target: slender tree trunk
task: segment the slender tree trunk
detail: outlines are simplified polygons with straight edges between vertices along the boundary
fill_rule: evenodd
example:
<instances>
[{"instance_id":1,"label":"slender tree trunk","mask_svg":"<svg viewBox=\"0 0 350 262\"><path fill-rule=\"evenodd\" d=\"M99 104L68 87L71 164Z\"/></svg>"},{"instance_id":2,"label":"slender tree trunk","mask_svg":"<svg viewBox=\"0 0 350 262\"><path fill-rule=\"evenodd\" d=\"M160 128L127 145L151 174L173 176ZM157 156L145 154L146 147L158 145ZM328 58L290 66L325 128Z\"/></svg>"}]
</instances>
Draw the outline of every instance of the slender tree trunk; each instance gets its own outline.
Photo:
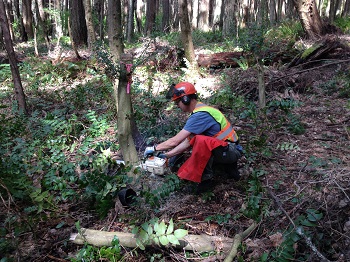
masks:
<instances>
[{"instance_id":1,"label":"slender tree trunk","mask_svg":"<svg viewBox=\"0 0 350 262\"><path fill-rule=\"evenodd\" d=\"M9 29L11 37L11 38L14 42L15 38L15 36L13 32L12 24L14 23L14 17L11 11L9 10L12 10L12 3L7 1L4 1L5 6L5 10L7 14Z\"/></svg>"},{"instance_id":2,"label":"slender tree trunk","mask_svg":"<svg viewBox=\"0 0 350 262\"><path fill-rule=\"evenodd\" d=\"M18 22L19 20L20 35L20 39L23 41L28 41L28 37L26 33L24 28L23 21L20 11L19 0L14 0L14 8L16 15Z\"/></svg>"},{"instance_id":3,"label":"slender tree trunk","mask_svg":"<svg viewBox=\"0 0 350 262\"><path fill-rule=\"evenodd\" d=\"M170 31L170 9L169 0L162 0L162 9L163 13L162 22L162 31L165 33L169 33Z\"/></svg>"},{"instance_id":4,"label":"slender tree trunk","mask_svg":"<svg viewBox=\"0 0 350 262\"><path fill-rule=\"evenodd\" d=\"M135 10L136 16L136 20L137 30L140 35L143 32L142 21L145 7L143 1L141 0L136 0L137 2Z\"/></svg>"},{"instance_id":5,"label":"slender tree trunk","mask_svg":"<svg viewBox=\"0 0 350 262\"><path fill-rule=\"evenodd\" d=\"M179 11L178 13L179 7L179 1L182 1L180 0L171 0L173 1L172 8L173 20L172 27L174 30L178 30L179 26L180 19L179 16Z\"/></svg>"},{"instance_id":6,"label":"slender tree trunk","mask_svg":"<svg viewBox=\"0 0 350 262\"><path fill-rule=\"evenodd\" d=\"M231 35L235 35L236 30L235 13L235 9L234 4L235 6L235 1L230 0L226 0L224 1L224 5L223 26L223 35L226 36Z\"/></svg>"},{"instance_id":7,"label":"slender tree trunk","mask_svg":"<svg viewBox=\"0 0 350 262\"><path fill-rule=\"evenodd\" d=\"M23 23L27 38L27 40L32 39L34 38L33 23L33 14L31 8L32 0L23 0L22 3L22 9Z\"/></svg>"},{"instance_id":8,"label":"slender tree trunk","mask_svg":"<svg viewBox=\"0 0 350 262\"><path fill-rule=\"evenodd\" d=\"M76 48L87 45L87 42L88 36L85 18L85 13L84 9L83 0L71 0L69 1L70 13L70 26L72 42L75 47Z\"/></svg>"},{"instance_id":9,"label":"slender tree trunk","mask_svg":"<svg viewBox=\"0 0 350 262\"><path fill-rule=\"evenodd\" d=\"M95 29L94 28L92 12L91 5L91 0L85 0L83 1L85 13L86 20L85 18L86 23L87 33L88 38L87 39L88 47L91 51L92 50L96 41Z\"/></svg>"},{"instance_id":10,"label":"slender tree trunk","mask_svg":"<svg viewBox=\"0 0 350 262\"><path fill-rule=\"evenodd\" d=\"M59 14L59 10L61 10L61 6L60 1L62 0L55 0L54 3L54 10L58 11L53 13L55 13L53 20L54 18L54 27L55 35L57 39L57 43L55 47L54 54L55 52L55 61L59 61L61 56L62 52L60 41L60 40L63 36L62 20L60 15Z\"/></svg>"},{"instance_id":11,"label":"slender tree trunk","mask_svg":"<svg viewBox=\"0 0 350 262\"><path fill-rule=\"evenodd\" d=\"M103 37L103 30L104 6L104 0L95 0L94 3L94 12L98 21L98 23L94 25L95 27L95 32L98 32L98 34L102 41Z\"/></svg>"},{"instance_id":12,"label":"slender tree trunk","mask_svg":"<svg viewBox=\"0 0 350 262\"><path fill-rule=\"evenodd\" d=\"M350 16L350 0L346 0L344 6L344 8L341 15L343 17Z\"/></svg>"},{"instance_id":13,"label":"slender tree trunk","mask_svg":"<svg viewBox=\"0 0 350 262\"><path fill-rule=\"evenodd\" d=\"M120 55L124 52L123 35L121 24L121 9L120 0L108 0L107 17L108 24L108 28L107 30L109 43L110 51L113 56L113 58L115 62L119 62L120 58Z\"/></svg>"},{"instance_id":14,"label":"slender tree trunk","mask_svg":"<svg viewBox=\"0 0 350 262\"><path fill-rule=\"evenodd\" d=\"M189 63L190 68L190 72L197 72L198 70L198 66L195 59L195 55L192 37L191 25L189 20L188 11L188 1L186 0L179 0L180 7L179 10L180 19L181 33L181 39L184 46L185 56Z\"/></svg>"},{"instance_id":15,"label":"slender tree trunk","mask_svg":"<svg viewBox=\"0 0 350 262\"><path fill-rule=\"evenodd\" d=\"M209 31L209 0L202 0L200 1L199 2L199 6L198 25L198 29L199 29L205 32Z\"/></svg>"},{"instance_id":16,"label":"slender tree trunk","mask_svg":"<svg viewBox=\"0 0 350 262\"><path fill-rule=\"evenodd\" d=\"M135 0L129 0L128 11L127 29L127 40L129 43L133 41L132 40L134 35L134 13L135 5L134 7Z\"/></svg>"},{"instance_id":17,"label":"slender tree trunk","mask_svg":"<svg viewBox=\"0 0 350 262\"><path fill-rule=\"evenodd\" d=\"M156 9L156 1L154 0L147 0L146 11L146 16L145 31L145 35L150 36L152 32L153 32L155 27Z\"/></svg>"},{"instance_id":18,"label":"slender tree trunk","mask_svg":"<svg viewBox=\"0 0 350 262\"><path fill-rule=\"evenodd\" d=\"M316 38L324 34L324 27L318 11L317 8L315 0L294 0L294 3L299 15L299 18L303 27L304 31L305 31L309 38Z\"/></svg>"},{"instance_id":19,"label":"slender tree trunk","mask_svg":"<svg viewBox=\"0 0 350 262\"><path fill-rule=\"evenodd\" d=\"M132 57L123 55L124 51L122 28L121 24L122 18L121 4L120 0L108 0L108 33L109 45L114 62L120 64L119 76L114 83L115 97L116 101L118 134L118 138L124 161L133 165L138 162L138 158L136 149L132 134L132 128L134 119L131 101L131 81Z\"/></svg>"},{"instance_id":20,"label":"slender tree trunk","mask_svg":"<svg viewBox=\"0 0 350 262\"><path fill-rule=\"evenodd\" d=\"M50 50L50 40L48 34L48 29L46 25L46 20L47 15L46 15L44 10L43 1L41 0L36 0L36 4L37 12L38 16L37 17L38 23L42 29L43 36L45 40L45 41L48 51Z\"/></svg>"},{"instance_id":21,"label":"slender tree trunk","mask_svg":"<svg viewBox=\"0 0 350 262\"><path fill-rule=\"evenodd\" d=\"M276 2L275 0L274 0L270 0L269 3L269 12L270 26L274 26L276 24L277 20Z\"/></svg>"},{"instance_id":22,"label":"slender tree trunk","mask_svg":"<svg viewBox=\"0 0 350 262\"><path fill-rule=\"evenodd\" d=\"M14 88L17 101L19 109L23 114L28 114L26 103L25 95L23 89L19 71L17 64L17 60L15 54L11 37L9 29L9 25L7 19L5 10L5 6L3 0L0 0L0 22L1 28L3 35L5 48L7 52L9 58L10 66L12 74L14 84Z\"/></svg>"}]
</instances>

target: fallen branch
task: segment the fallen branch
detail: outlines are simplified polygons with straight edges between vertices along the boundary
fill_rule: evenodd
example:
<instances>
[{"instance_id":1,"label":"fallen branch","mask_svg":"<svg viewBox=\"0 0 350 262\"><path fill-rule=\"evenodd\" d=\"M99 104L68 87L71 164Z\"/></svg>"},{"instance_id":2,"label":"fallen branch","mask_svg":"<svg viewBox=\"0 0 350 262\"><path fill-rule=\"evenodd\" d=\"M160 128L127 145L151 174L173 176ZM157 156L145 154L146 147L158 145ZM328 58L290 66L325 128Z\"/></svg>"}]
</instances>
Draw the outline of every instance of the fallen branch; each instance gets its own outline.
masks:
<instances>
[{"instance_id":1,"label":"fallen branch","mask_svg":"<svg viewBox=\"0 0 350 262\"><path fill-rule=\"evenodd\" d=\"M71 234L70 240L76 244L82 244L87 243L96 246L110 246L114 236L118 237L120 245L124 247L133 248L137 247L136 241L136 237L133 233L115 232L108 232L82 228L80 233L75 233ZM181 246L177 246L174 248L180 248L186 250L198 252L202 252L219 251L228 252L233 242L231 238L215 236L201 235L188 235L179 240ZM155 245L155 243L152 243L148 246Z\"/></svg>"},{"instance_id":2,"label":"fallen branch","mask_svg":"<svg viewBox=\"0 0 350 262\"><path fill-rule=\"evenodd\" d=\"M294 222L290 217L289 215L283 207L282 204L279 199L275 196L270 188L268 188L268 191L270 195L273 199L277 205L286 216L289 220L295 229L296 233L304 239L306 243L311 249L319 258L321 262L331 262L321 253L320 253L316 247L308 237L302 232L301 227L296 227L295 223Z\"/></svg>"},{"instance_id":3,"label":"fallen branch","mask_svg":"<svg viewBox=\"0 0 350 262\"><path fill-rule=\"evenodd\" d=\"M335 62L330 63L319 66L312 68L310 68L302 70L288 74L285 75L272 80L267 83L267 85L268 85L274 82L278 81L282 79L290 76L307 72L311 71L325 67L337 64L343 63L350 62L350 59L346 59L348 60L338 60Z\"/></svg>"},{"instance_id":4,"label":"fallen branch","mask_svg":"<svg viewBox=\"0 0 350 262\"><path fill-rule=\"evenodd\" d=\"M255 229L257 225L255 221L254 220L253 224L242 233L238 234L235 235L233 242L232 247L229 254L228 255L225 259L224 262L229 262L233 261L233 260L237 254L239 245L241 244L242 240L246 237Z\"/></svg>"}]
</instances>

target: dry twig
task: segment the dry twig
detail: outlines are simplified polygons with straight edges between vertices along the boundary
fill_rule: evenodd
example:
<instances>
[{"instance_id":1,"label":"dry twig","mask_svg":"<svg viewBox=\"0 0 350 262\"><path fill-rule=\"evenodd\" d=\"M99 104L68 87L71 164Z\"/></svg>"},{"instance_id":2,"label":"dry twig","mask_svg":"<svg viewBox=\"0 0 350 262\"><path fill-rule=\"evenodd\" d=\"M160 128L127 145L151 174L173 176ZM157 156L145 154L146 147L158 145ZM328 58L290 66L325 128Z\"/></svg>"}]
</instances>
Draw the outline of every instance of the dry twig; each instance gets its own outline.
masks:
<instances>
[{"instance_id":1,"label":"dry twig","mask_svg":"<svg viewBox=\"0 0 350 262\"><path fill-rule=\"evenodd\" d=\"M306 243L311 249L320 259L321 262L330 262L323 254L318 251L316 247L312 242L302 231L300 227L296 227L295 223L294 222L290 217L289 215L283 207L282 204L279 199L275 196L270 188L268 188L268 192L282 212L284 213L291 223L295 229L296 233L304 239Z\"/></svg>"}]
</instances>

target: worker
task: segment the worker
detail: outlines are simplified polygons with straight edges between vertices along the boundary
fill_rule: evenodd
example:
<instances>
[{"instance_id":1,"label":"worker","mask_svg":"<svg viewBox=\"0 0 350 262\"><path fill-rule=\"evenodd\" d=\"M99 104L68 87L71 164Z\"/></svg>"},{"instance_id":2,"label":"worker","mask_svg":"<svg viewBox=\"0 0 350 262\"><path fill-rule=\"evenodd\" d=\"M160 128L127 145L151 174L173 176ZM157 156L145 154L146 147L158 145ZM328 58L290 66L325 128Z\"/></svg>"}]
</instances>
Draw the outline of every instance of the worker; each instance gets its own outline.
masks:
<instances>
[{"instance_id":1,"label":"worker","mask_svg":"<svg viewBox=\"0 0 350 262\"><path fill-rule=\"evenodd\" d=\"M239 142L237 134L227 119L219 110L198 101L197 92L193 84L186 82L181 82L173 86L170 92L172 101L184 112L191 113L183 128L178 134L159 144L146 148L145 155L154 154L158 151L165 152L158 154L158 157L169 159L169 163L187 150L192 149L191 155L181 166L178 171L178 176L182 179L193 181L199 185L198 189L210 186L214 177L213 165L218 164L223 167L227 178L232 178L238 181L240 177L237 166L237 161L242 155L242 148Z\"/></svg>"}]
</instances>

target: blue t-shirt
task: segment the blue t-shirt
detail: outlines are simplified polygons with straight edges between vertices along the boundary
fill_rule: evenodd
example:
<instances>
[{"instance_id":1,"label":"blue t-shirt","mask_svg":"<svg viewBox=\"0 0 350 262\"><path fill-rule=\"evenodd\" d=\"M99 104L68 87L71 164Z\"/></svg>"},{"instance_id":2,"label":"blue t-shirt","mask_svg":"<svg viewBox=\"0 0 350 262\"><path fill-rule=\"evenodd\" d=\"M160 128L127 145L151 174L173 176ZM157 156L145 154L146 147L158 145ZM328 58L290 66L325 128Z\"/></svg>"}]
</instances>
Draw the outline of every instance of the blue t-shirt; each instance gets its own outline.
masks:
<instances>
[{"instance_id":1,"label":"blue t-shirt","mask_svg":"<svg viewBox=\"0 0 350 262\"><path fill-rule=\"evenodd\" d=\"M190 116L186 122L186 123L183 129L194 134L201 134L212 137L216 134L221 130L220 125L208 112L199 111L191 115Z\"/></svg>"}]
</instances>

